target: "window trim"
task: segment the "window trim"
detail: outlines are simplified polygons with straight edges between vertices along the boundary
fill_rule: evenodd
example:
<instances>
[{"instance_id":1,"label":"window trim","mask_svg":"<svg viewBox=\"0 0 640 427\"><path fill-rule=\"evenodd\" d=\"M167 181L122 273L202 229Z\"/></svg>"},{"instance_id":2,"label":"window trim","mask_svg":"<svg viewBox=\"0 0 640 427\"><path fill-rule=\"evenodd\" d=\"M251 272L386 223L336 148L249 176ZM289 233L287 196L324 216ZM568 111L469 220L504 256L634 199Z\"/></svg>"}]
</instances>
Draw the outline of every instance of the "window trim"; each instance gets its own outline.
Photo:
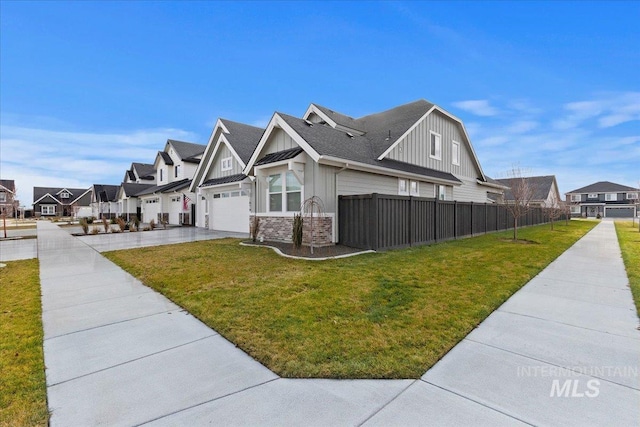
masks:
<instances>
[{"instance_id":1,"label":"window trim","mask_svg":"<svg viewBox=\"0 0 640 427\"><path fill-rule=\"evenodd\" d=\"M626 195L627 200L637 200L639 197L639 193L637 192L628 192Z\"/></svg>"},{"instance_id":2,"label":"window trim","mask_svg":"<svg viewBox=\"0 0 640 427\"><path fill-rule=\"evenodd\" d=\"M575 194L571 195L571 201L574 202L580 202L581 200L581 195L579 194Z\"/></svg>"},{"instance_id":3,"label":"window trim","mask_svg":"<svg viewBox=\"0 0 640 427\"><path fill-rule=\"evenodd\" d=\"M232 157L221 158L221 171L228 171L233 169Z\"/></svg>"},{"instance_id":4,"label":"window trim","mask_svg":"<svg viewBox=\"0 0 640 427\"><path fill-rule=\"evenodd\" d=\"M177 178L179 177L180 173L180 168L181 170L180 166L182 165L176 165L174 169L174 177Z\"/></svg>"},{"instance_id":5,"label":"window trim","mask_svg":"<svg viewBox=\"0 0 640 427\"><path fill-rule=\"evenodd\" d=\"M606 193L605 196L605 201L618 201L618 194L616 193ZM609 198L613 196L615 198L611 199L613 198Z\"/></svg>"},{"instance_id":6,"label":"window trim","mask_svg":"<svg viewBox=\"0 0 640 427\"><path fill-rule=\"evenodd\" d=\"M461 158L460 149L460 143L456 141L452 141L452 165L460 166L460 156ZM457 148L457 156L454 156L454 152L453 147L456 146Z\"/></svg>"},{"instance_id":7,"label":"window trim","mask_svg":"<svg viewBox=\"0 0 640 427\"><path fill-rule=\"evenodd\" d=\"M301 207L298 210L292 211L287 210L288 195L292 193L300 193L301 206L304 200L304 184L300 183L300 190L288 190L287 183L287 174L291 173L296 181L298 179L294 172L290 170L285 170L280 172L272 173L267 176L266 197L266 206L265 213L274 213L283 214L299 212ZM270 193L270 177L279 175L282 182L282 190L279 192ZM281 210L271 210L270 201L270 196L273 194L281 194Z\"/></svg>"},{"instance_id":8,"label":"window trim","mask_svg":"<svg viewBox=\"0 0 640 427\"><path fill-rule=\"evenodd\" d=\"M399 178L398 181L398 195L409 195L409 183L407 179ZM402 189L402 185L404 182L404 190Z\"/></svg>"},{"instance_id":9,"label":"window trim","mask_svg":"<svg viewBox=\"0 0 640 427\"><path fill-rule=\"evenodd\" d=\"M437 200L446 201L446 186L440 184L436 184L435 186L434 184L434 196ZM440 192L441 188L443 190L442 193L443 198L440 198Z\"/></svg>"},{"instance_id":10,"label":"window trim","mask_svg":"<svg viewBox=\"0 0 640 427\"><path fill-rule=\"evenodd\" d=\"M7 202L8 198L7 197L7 193L3 191L4 192L0 192L0 203L3 203Z\"/></svg>"},{"instance_id":11,"label":"window trim","mask_svg":"<svg viewBox=\"0 0 640 427\"><path fill-rule=\"evenodd\" d=\"M56 215L56 205L52 205L48 204L50 205L42 205L40 206L41 210L41 215Z\"/></svg>"},{"instance_id":12,"label":"window trim","mask_svg":"<svg viewBox=\"0 0 640 427\"><path fill-rule=\"evenodd\" d=\"M60 193L60 198L63 199L68 199L70 195L68 192L64 191Z\"/></svg>"},{"instance_id":13,"label":"window trim","mask_svg":"<svg viewBox=\"0 0 640 427\"><path fill-rule=\"evenodd\" d=\"M581 213L581 207L577 205L573 206L571 206L571 213L573 214L577 214Z\"/></svg>"},{"instance_id":14,"label":"window trim","mask_svg":"<svg viewBox=\"0 0 640 427\"><path fill-rule=\"evenodd\" d=\"M436 160L441 160L442 158L442 138L440 134L433 131L429 131L429 157ZM435 141L436 145L433 147L435 151L432 155L432 153L431 147L432 148L431 144L433 135L437 137Z\"/></svg>"},{"instance_id":15,"label":"window trim","mask_svg":"<svg viewBox=\"0 0 640 427\"><path fill-rule=\"evenodd\" d=\"M587 198L590 199L598 199L598 193L588 193Z\"/></svg>"},{"instance_id":16,"label":"window trim","mask_svg":"<svg viewBox=\"0 0 640 427\"><path fill-rule=\"evenodd\" d=\"M412 196L419 196L420 192L419 187L419 181L417 181L411 180L409 183L409 195ZM415 191L413 191L413 187L415 183Z\"/></svg>"}]
</instances>

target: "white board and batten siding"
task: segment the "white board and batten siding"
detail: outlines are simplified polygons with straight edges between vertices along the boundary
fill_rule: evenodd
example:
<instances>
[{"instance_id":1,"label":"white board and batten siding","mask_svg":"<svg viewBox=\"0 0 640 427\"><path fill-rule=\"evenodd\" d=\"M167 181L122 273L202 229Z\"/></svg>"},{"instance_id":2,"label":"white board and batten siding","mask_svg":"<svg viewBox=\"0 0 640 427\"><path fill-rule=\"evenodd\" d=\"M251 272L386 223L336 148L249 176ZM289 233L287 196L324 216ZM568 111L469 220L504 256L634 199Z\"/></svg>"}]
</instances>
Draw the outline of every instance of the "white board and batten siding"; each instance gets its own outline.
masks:
<instances>
[{"instance_id":1,"label":"white board and batten siding","mask_svg":"<svg viewBox=\"0 0 640 427\"><path fill-rule=\"evenodd\" d=\"M274 129L263 149L258 159L262 157L267 154L273 153L290 149L299 147L298 145L284 130L280 129Z\"/></svg>"},{"instance_id":2,"label":"white board and batten siding","mask_svg":"<svg viewBox=\"0 0 640 427\"><path fill-rule=\"evenodd\" d=\"M213 160L211 170L205 179L205 180L240 174L242 173L242 167L227 145L222 142ZM229 170L222 171L222 160L227 158L232 158L232 168Z\"/></svg>"},{"instance_id":3,"label":"white board and batten siding","mask_svg":"<svg viewBox=\"0 0 640 427\"><path fill-rule=\"evenodd\" d=\"M388 158L429 168L462 176L477 178L480 174L471 154L470 146L463 133L460 124L438 112L434 111L423 120L406 136L400 142L388 155ZM429 155L430 145L430 132L435 132L441 136L441 159L437 160ZM460 165L455 165L452 161L452 145L453 141L460 143Z\"/></svg>"}]
</instances>

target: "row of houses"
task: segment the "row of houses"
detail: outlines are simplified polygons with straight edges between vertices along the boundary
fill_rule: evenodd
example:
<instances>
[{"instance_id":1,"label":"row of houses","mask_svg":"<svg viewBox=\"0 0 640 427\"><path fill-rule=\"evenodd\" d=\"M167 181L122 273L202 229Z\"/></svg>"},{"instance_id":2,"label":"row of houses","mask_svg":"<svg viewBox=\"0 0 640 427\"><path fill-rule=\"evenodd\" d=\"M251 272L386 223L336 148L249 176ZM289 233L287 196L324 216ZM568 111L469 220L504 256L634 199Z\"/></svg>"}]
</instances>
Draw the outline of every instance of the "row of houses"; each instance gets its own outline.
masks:
<instances>
[{"instance_id":1,"label":"row of houses","mask_svg":"<svg viewBox=\"0 0 640 427\"><path fill-rule=\"evenodd\" d=\"M265 129L218 118L206 146L168 139L163 150L158 152L153 164L132 163L120 185L94 185L88 189L60 189L34 188L34 209L37 215L81 215L89 208L95 217L136 216L147 222L152 219L178 225L192 225L209 229L248 233L252 224L259 222L261 235L266 239L288 240L291 236L293 218L305 200L313 199L320 205L323 215L318 221L321 243L335 243L338 237L338 210L340 197L372 193L432 198L447 201L494 203L509 200L509 180L493 180L485 174L462 121L437 105L422 99L386 111L355 118L312 103L300 118L275 111ZM536 203L541 206L553 206L561 201L555 176L526 178L536 187ZM623 209L633 195L630 189L621 198L618 210L602 208L602 215L631 214ZM595 216L593 208L582 209L574 213ZM573 200L578 190L567 195ZM603 204L612 201L606 195Z\"/></svg>"}]
</instances>

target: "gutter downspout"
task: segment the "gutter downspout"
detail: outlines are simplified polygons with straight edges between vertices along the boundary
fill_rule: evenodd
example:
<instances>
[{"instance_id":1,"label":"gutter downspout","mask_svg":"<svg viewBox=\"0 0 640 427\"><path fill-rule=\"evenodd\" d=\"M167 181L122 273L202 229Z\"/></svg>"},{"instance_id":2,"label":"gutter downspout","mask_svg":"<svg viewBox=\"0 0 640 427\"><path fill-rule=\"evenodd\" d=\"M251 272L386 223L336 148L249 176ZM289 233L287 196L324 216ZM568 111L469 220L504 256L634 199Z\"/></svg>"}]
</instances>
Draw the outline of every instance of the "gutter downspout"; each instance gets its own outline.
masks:
<instances>
[{"instance_id":1,"label":"gutter downspout","mask_svg":"<svg viewBox=\"0 0 640 427\"><path fill-rule=\"evenodd\" d=\"M335 224L334 231L335 235L334 236L334 243L338 245L339 233L339 206L338 183L338 175L349 168L348 162L345 166L335 172L334 173L334 183L335 205L335 209L334 220Z\"/></svg>"}]
</instances>

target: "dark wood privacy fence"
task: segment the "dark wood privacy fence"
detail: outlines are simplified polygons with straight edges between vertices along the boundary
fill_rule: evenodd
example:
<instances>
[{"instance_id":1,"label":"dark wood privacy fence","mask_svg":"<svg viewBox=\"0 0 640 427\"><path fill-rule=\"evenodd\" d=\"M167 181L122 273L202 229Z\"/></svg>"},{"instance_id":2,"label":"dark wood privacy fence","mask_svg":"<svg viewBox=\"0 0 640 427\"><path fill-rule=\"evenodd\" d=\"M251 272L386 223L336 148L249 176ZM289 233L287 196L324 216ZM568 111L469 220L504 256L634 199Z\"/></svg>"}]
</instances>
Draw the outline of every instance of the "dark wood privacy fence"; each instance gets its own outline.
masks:
<instances>
[{"instance_id":1,"label":"dark wood privacy fence","mask_svg":"<svg viewBox=\"0 0 640 427\"><path fill-rule=\"evenodd\" d=\"M369 195L339 196L339 243L357 248L381 250L428 244L441 241L508 229L513 227L513 217L504 206L492 204L483 204L468 202L442 201L432 198L423 198L408 196L383 195L374 193ZM529 226L543 223L548 221L543 208L532 208L526 216L519 218L519 226Z\"/></svg>"}]
</instances>

